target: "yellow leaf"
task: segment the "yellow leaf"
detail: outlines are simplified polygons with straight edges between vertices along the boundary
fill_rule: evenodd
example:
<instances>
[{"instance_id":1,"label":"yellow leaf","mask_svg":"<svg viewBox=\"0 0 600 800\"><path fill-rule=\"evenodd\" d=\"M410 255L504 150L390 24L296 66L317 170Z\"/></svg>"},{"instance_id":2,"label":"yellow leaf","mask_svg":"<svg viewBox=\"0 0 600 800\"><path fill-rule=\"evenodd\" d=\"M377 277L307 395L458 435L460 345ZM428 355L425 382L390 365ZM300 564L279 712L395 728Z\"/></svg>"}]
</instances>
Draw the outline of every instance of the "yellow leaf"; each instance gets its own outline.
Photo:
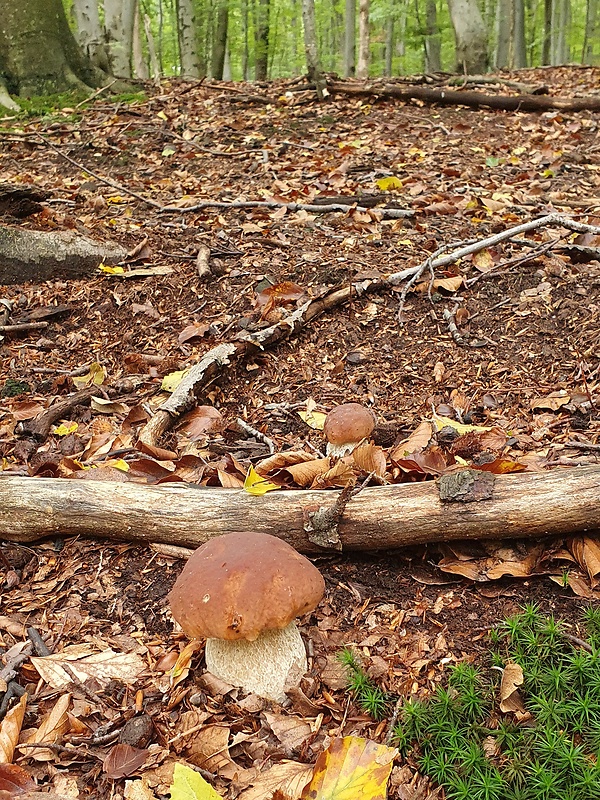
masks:
<instances>
[{"instance_id":1,"label":"yellow leaf","mask_svg":"<svg viewBox=\"0 0 600 800\"><path fill-rule=\"evenodd\" d=\"M182 370L167 374L163 379L161 386L161 390L169 392L173 392L181 382L184 377L188 374L189 370Z\"/></svg>"},{"instance_id":2,"label":"yellow leaf","mask_svg":"<svg viewBox=\"0 0 600 800\"><path fill-rule=\"evenodd\" d=\"M462 435L469 432L486 432L492 429L479 426L462 424L450 418L438 416L439 415L434 414L433 421L435 426L438 431L445 427L449 426L457 430Z\"/></svg>"},{"instance_id":3,"label":"yellow leaf","mask_svg":"<svg viewBox=\"0 0 600 800\"><path fill-rule=\"evenodd\" d=\"M78 423L73 422L66 424L62 423L53 430L54 434L62 437L70 434L74 432L78 429Z\"/></svg>"},{"instance_id":4,"label":"yellow leaf","mask_svg":"<svg viewBox=\"0 0 600 800\"><path fill-rule=\"evenodd\" d=\"M381 191L386 191L397 190L401 189L403 185L402 181L398 178L394 176L389 176L380 179L376 181L376 184Z\"/></svg>"},{"instance_id":5,"label":"yellow leaf","mask_svg":"<svg viewBox=\"0 0 600 800\"><path fill-rule=\"evenodd\" d=\"M244 490L252 495L259 496L263 495L269 491L275 490L280 488L279 486L268 481L258 474L252 466L250 466L244 482Z\"/></svg>"},{"instance_id":6,"label":"yellow leaf","mask_svg":"<svg viewBox=\"0 0 600 800\"><path fill-rule=\"evenodd\" d=\"M101 385L104 383L107 373L106 369L97 362L93 362L90 366L88 372L82 376L74 376L73 381L74 385L79 389L83 388L89 385Z\"/></svg>"},{"instance_id":7,"label":"yellow leaf","mask_svg":"<svg viewBox=\"0 0 600 800\"><path fill-rule=\"evenodd\" d=\"M98 268L98 270L106 274L124 274L124 270L123 267L117 266L111 267L113 266L108 266L103 263L101 263Z\"/></svg>"},{"instance_id":8,"label":"yellow leaf","mask_svg":"<svg viewBox=\"0 0 600 800\"><path fill-rule=\"evenodd\" d=\"M297 412L301 419L311 428L317 430L323 430L325 419L327 415L325 413L316 411L299 411Z\"/></svg>"},{"instance_id":9,"label":"yellow leaf","mask_svg":"<svg viewBox=\"0 0 600 800\"><path fill-rule=\"evenodd\" d=\"M166 115L163 111L159 111L156 116L164 121L168 121L168 119Z\"/></svg>"},{"instance_id":10,"label":"yellow leaf","mask_svg":"<svg viewBox=\"0 0 600 800\"><path fill-rule=\"evenodd\" d=\"M110 462L105 462L106 464L111 466L124 472L128 472L130 468L127 462L122 459L116 459L114 460L110 460Z\"/></svg>"},{"instance_id":11,"label":"yellow leaf","mask_svg":"<svg viewBox=\"0 0 600 800\"><path fill-rule=\"evenodd\" d=\"M170 796L171 800L222 800L222 796L218 794L212 786L196 771L178 762L175 765L173 775L173 782L169 788Z\"/></svg>"},{"instance_id":12,"label":"yellow leaf","mask_svg":"<svg viewBox=\"0 0 600 800\"><path fill-rule=\"evenodd\" d=\"M304 788L300 800L385 800L387 783L397 750L364 738L350 736L333 740L329 747L317 759L312 779Z\"/></svg>"}]
</instances>

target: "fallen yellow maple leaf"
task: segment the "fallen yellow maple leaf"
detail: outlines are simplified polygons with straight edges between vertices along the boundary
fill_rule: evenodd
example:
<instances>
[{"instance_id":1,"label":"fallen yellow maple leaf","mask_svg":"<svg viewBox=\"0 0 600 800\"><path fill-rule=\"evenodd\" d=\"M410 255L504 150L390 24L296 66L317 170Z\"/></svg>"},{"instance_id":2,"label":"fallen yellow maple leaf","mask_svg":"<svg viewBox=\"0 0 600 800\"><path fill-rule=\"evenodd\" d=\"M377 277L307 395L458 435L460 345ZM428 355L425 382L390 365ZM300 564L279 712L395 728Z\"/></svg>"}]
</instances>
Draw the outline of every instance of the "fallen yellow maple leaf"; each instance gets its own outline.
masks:
<instances>
[{"instance_id":1,"label":"fallen yellow maple leaf","mask_svg":"<svg viewBox=\"0 0 600 800\"><path fill-rule=\"evenodd\" d=\"M311 781L303 789L301 800L378 800L385 800L387 783L397 750L364 738L350 736L333 740L329 747L317 759Z\"/></svg>"}]
</instances>

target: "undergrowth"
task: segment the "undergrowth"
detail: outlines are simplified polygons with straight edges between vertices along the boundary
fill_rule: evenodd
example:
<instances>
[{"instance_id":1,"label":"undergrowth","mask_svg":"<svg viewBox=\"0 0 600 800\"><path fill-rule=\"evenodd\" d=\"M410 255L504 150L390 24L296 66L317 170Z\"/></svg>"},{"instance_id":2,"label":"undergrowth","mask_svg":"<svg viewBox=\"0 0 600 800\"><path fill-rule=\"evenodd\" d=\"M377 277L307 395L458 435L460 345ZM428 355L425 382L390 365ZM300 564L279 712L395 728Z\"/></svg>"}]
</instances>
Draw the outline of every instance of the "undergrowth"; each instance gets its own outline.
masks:
<instances>
[{"instance_id":1,"label":"undergrowth","mask_svg":"<svg viewBox=\"0 0 600 800\"><path fill-rule=\"evenodd\" d=\"M583 616L587 639L573 642L561 621L543 616L536 605L528 605L519 614L507 619L491 632L489 662L484 669L462 662L451 669L446 686L440 686L428 700L408 699L401 707L394 730L395 745L425 774L444 789L447 800L598 800L600 796L600 609L588 608ZM390 699L368 676L351 650L345 649L340 658L348 671L349 687L359 705L377 720L390 714ZM519 715L500 711L499 688L503 668L512 661L522 667L524 680L518 691L525 711Z\"/></svg>"}]
</instances>

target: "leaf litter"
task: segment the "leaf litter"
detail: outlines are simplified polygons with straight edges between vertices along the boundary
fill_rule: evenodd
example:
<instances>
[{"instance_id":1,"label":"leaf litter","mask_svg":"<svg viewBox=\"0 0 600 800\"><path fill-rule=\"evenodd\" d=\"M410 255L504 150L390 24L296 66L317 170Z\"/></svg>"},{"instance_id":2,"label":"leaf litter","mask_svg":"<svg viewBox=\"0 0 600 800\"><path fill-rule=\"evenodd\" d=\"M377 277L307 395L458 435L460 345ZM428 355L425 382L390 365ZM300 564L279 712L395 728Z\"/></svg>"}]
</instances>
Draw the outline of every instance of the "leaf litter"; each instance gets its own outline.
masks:
<instances>
[{"instance_id":1,"label":"leaf litter","mask_svg":"<svg viewBox=\"0 0 600 800\"><path fill-rule=\"evenodd\" d=\"M98 181L86 181L52 151L13 141L1 144L2 171L10 182L33 182L68 203L50 206L26 223L41 231L83 226L99 238L116 240L131 252L123 273L4 288L17 323L33 312L50 324L45 330L7 336L1 344L0 456L5 474L159 482L177 480L206 486L243 487L260 496L264 488L338 487L368 478L371 484L430 480L464 463L499 474L597 463L600 277L595 241L561 231L556 249L542 252L550 233L535 231L531 242L541 250L529 264L517 264L522 248L511 241L473 255L421 282L404 302L402 328L397 323L398 292L359 296L311 321L299 336L254 354L224 373L159 447L140 446L136 435L182 374L215 344L272 325L321 293L416 265L442 245L488 235L556 207L567 212L597 206L597 123L592 114L515 115L428 108L382 101L371 106L335 98L325 108L297 99L281 110L276 124L266 109L233 105L230 95L197 85L183 95L175 85L134 108L97 99L78 122L58 111L50 135L84 165L95 147L94 168L155 201L189 207L196 201L276 196L287 202L363 198L376 194L417 212L416 219L385 220L377 209L324 215L284 209L217 209L163 216ZM29 548L6 542L0 630L6 661L13 646L29 643L28 626L41 633L50 653L29 652L17 668L18 684L28 692L14 702L0 729L4 758L25 742L49 746L18 749L21 769L49 792L65 791L57 773L75 777L69 796L106 797L117 780L128 797L165 797L184 763L224 797L300 797L319 759L352 736L382 744L387 731L349 702L335 656L347 644L358 647L366 668L386 690L406 697L431 695L449 665L481 654L489 626L530 599L565 617L575 635L578 598L596 599L600 559L597 537L588 534L566 540L432 545L389 554L330 554L316 560L327 581L327 598L303 626L312 653L309 673L286 709L274 709L202 674L202 647L190 649L174 629L164 599L182 565L177 557L131 545L56 539ZM346 401L362 402L378 413L375 437L340 462L325 457L322 427L325 412ZM38 420L58 400L91 386L89 398L65 412L42 441L20 436L18 424ZM401 798L421 784L415 767L395 761L388 796ZM128 724L146 714L152 719L150 739L119 740ZM470 349L457 343L441 312L453 305L459 335L484 346ZM155 104L182 139L166 151ZM276 443L275 453L233 424L238 417ZM543 80L567 87L573 74L561 68L545 71ZM221 148L233 157L222 160L195 149L194 143ZM21 134L42 130L46 121L18 122ZM208 246L207 273L200 275L200 252Z\"/></svg>"}]
</instances>

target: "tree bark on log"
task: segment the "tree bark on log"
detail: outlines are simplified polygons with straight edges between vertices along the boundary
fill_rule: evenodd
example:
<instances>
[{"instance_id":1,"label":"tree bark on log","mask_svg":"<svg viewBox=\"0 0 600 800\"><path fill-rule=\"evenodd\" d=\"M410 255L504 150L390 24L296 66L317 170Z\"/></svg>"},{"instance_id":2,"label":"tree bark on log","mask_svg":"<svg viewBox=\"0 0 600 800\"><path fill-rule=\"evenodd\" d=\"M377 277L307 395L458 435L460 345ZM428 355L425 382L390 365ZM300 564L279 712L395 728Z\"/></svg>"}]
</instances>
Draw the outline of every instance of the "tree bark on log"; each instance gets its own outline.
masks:
<instances>
[{"instance_id":1,"label":"tree bark on log","mask_svg":"<svg viewBox=\"0 0 600 800\"><path fill-rule=\"evenodd\" d=\"M259 498L237 489L217 489L170 483L156 486L86 480L30 478L0 475L0 537L8 541L31 542L46 536L86 536L146 543L168 543L195 548L212 537L231 532L265 532L277 535L303 553L326 552L311 540L305 528L310 511L335 505L339 491L272 491ZM367 488L349 500L339 523L340 544L344 550L378 550L436 541L538 537L549 535L571 535L600 528L600 466L586 466L545 472L495 476L490 498L465 502L441 502L436 481Z\"/></svg>"},{"instance_id":2,"label":"tree bark on log","mask_svg":"<svg viewBox=\"0 0 600 800\"><path fill-rule=\"evenodd\" d=\"M377 97L389 97L405 100L415 99L429 104L448 105L462 105L475 108L485 107L511 111L540 111L557 110L575 112L585 110L600 111L600 97L592 96L573 98L532 95L490 95L475 91L461 91L426 87L391 84L382 85L359 83L348 83L340 81L331 81L326 85L330 93Z\"/></svg>"}]
</instances>

